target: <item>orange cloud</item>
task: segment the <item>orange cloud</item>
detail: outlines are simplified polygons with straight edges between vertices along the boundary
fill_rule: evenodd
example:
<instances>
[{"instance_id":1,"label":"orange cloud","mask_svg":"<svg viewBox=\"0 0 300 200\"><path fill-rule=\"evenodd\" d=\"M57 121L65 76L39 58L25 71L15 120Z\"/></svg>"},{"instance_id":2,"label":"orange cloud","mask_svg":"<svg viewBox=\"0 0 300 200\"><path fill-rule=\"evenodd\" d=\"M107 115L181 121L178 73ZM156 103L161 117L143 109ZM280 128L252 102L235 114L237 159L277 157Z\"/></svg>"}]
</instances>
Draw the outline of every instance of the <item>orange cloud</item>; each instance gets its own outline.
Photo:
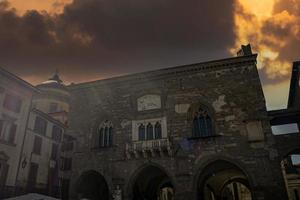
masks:
<instances>
[{"instance_id":1,"label":"orange cloud","mask_svg":"<svg viewBox=\"0 0 300 200\"><path fill-rule=\"evenodd\" d=\"M267 79L276 80L286 80L289 76L293 59L298 59L290 55L292 53L287 53L287 49L293 49L298 47L293 47L294 43L300 42L300 16L298 12L293 12L291 7L286 7L282 9L278 9L278 5L284 2L285 3L289 2L292 4L295 0L286 0L288 1L280 0L236 0L236 4L237 4L234 18L235 20L235 31L236 37L235 46L229 51L233 54L237 53L235 49L239 48L240 44L244 44L251 43L255 52L259 52L258 62L258 66L265 75ZM295 3L293 8L297 5Z\"/></svg>"},{"instance_id":2,"label":"orange cloud","mask_svg":"<svg viewBox=\"0 0 300 200\"><path fill-rule=\"evenodd\" d=\"M31 10L46 11L51 14L62 13L64 6L73 2L73 0L25 0L7 0L12 8L15 8L18 14L23 15L26 11Z\"/></svg>"}]
</instances>

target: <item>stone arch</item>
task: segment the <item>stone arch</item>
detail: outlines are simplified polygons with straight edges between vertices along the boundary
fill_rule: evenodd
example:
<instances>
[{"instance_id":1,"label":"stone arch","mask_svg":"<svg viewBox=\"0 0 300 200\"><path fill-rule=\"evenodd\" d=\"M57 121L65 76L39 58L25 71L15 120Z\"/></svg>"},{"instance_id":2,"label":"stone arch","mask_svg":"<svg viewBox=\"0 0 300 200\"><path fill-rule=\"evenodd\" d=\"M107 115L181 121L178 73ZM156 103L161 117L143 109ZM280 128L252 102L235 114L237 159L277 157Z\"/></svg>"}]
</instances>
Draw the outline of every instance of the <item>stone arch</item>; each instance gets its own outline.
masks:
<instances>
[{"instance_id":1,"label":"stone arch","mask_svg":"<svg viewBox=\"0 0 300 200\"><path fill-rule=\"evenodd\" d=\"M246 200L254 199L253 183L253 179L249 176L242 164L237 161L223 157L208 159L201 163L199 163L195 169L194 183L195 199L200 200L222 199L229 196L225 196L228 195L240 195L241 191L246 192ZM223 191L232 186L235 186L234 191L232 188L231 194L227 194ZM237 193L236 188L238 185L238 194ZM244 200L242 197L240 200ZM210 197L213 196L213 198Z\"/></svg>"},{"instance_id":2,"label":"stone arch","mask_svg":"<svg viewBox=\"0 0 300 200\"><path fill-rule=\"evenodd\" d=\"M91 200L96 200L100 199L105 200L109 200L110 198L110 193L108 184L106 180L103 175L102 175L98 172L94 170L89 170L84 172L83 172L77 180L75 184L75 191L77 198L78 199L85 198Z\"/></svg>"},{"instance_id":3,"label":"stone arch","mask_svg":"<svg viewBox=\"0 0 300 200\"><path fill-rule=\"evenodd\" d=\"M159 165L155 163L147 163L137 168L131 175L126 188L126 194L128 198L134 200L138 200L144 198L151 200L157 199L157 191L162 188L167 187L172 187L174 194L176 189L175 183L173 177L168 173L169 172Z\"/></svg>"}]
</instances>

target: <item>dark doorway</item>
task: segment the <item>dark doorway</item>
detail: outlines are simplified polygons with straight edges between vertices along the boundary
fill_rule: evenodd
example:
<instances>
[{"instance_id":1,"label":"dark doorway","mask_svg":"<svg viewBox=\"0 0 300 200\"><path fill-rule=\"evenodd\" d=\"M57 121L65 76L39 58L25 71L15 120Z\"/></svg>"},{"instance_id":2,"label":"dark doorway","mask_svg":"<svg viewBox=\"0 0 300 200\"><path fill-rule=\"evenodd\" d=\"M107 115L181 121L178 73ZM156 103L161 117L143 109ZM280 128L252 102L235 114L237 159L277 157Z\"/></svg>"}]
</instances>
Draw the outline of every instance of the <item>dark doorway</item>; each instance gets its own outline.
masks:
<instances>
[{"instance_id":1,"label":"dark doorway","mask_svg":"<svg viewBox=\"0 0 300 200\"><path fill-rule=\"evenodd\" d=\"M153 166L147 166L138 173L134 181L133 188L133 200L173 200L174 196L174 188L170 178L169 177L164 171L157 167Z\"/></svg>"},{"instance_id":2,"label":"dark doorway","mask_svg":"<svg viewBox=\"0 0 300 200\"><path fill-rule=\"evenodd\" d=\"M235 165L229 162L225 161L217 161L210 164L206 167L204 169L200 174L198 181L198 192L197 199L200 200L252 200L252 196L250 188L249 182L245 174Z\"/></svg>"},{"instance_id":3,"label":"dark doorway","mask_svg":"<svg viewBox=\"0 0 300 200\"><path fill-rule=\"evenodd\" d=\"M76 192L79 200L80 199L99 200L109 200L109 189L106 181L102 175L95 171L89 171L82 174L79 179L76 186Z\"/></svg>"}]
</instances>

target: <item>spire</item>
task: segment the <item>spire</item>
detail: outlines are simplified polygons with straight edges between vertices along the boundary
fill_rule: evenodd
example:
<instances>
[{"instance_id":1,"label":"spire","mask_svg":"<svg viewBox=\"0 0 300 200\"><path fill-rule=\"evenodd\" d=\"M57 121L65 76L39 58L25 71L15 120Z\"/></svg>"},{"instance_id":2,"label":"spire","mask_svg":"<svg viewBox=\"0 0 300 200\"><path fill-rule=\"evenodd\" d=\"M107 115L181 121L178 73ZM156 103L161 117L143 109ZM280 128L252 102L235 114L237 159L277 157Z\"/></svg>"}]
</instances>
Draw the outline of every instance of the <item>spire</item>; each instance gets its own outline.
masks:
<instances>
[{"instance_id":1,"label":"spire","mask_svg":"<svg viewBox=\"0 0 300 200\"><path fill-rule=\"evenodd\" d=\"M62 84L63 81L61 80L59 76L59 72L57 68L56 67L55 73L52 78L51 78L48 80L59 82L57 83Z\"/></svg>"}]
</instances>

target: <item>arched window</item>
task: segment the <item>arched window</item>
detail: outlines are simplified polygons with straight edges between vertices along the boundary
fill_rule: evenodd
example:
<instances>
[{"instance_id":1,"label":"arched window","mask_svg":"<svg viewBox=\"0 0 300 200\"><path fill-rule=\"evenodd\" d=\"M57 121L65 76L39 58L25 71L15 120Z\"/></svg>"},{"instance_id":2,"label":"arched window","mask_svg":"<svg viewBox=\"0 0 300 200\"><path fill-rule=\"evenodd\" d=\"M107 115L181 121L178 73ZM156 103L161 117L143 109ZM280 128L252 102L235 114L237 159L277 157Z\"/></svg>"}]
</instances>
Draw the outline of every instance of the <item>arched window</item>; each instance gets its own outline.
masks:
<instances>
[{"instance_id":1,"label":"arched window","mask_svg":"<svg viewBox=\"0 0 300 200\"><path fill-rule=\"evenodd\" d=\"M113 144L113 129L111 126L109 129L109 138L108 142L109 140L108 146L112 146Z\"/></svg>"},{"instance_id":2,"label":"arched window","mask_svg":"<svg viewBox=\"0 0 300 200\"><path fill-rule=\"evenodd\" d=\"M155 127L155 139L161 139L162 137L162 128L160 123L158 122L156 122Z\"/></svg>"},{"instance_id":3,"label":"arched window","mask_svg":"<svg viewBox=\"0 0 300 200\"><path fill-rule=\"evenodd\" d=\"M145 140L145 126L142 124L141 124L138 129L139 139L140 140Z\"/></svg>"},{"instance_id":4,"label":"arched window","mask_svg":"<svg viewBox=\"0 0 300 200\"><path fill-rule=\"evenodd\" d=\"M207 110L200 107L195 113L194 111L193 122L193 136L196 137L208 137L213 135L213 127L212 120Z\"/></svg>"},{"instance_id":5,"label":"arched window","mask_svg":"<svg viewBox=\"0 0 300 200\"><path fill-rule=\"evenodd\" d=\"M108 130L109 130L108 127L105 127L104 130L104 146L103 144L104 147L108 146L108 133L109 135Z\"/></svg>"},{"instance_id":6,"label":"arched window","mask_svg":"<svg viewBox=\"0 0 300 200\"><path fill-rule=\"evenodd\" d=\"M99 128L98 132L99 140L99 147L111 147L113 144L113 130L112 123L108 121L105 121Z\"/></svg>"},{"instance_id":7,"label":"arched window","mask_svg":"<svg viewBox=\"0 0 300 200\"><path fill-rule=\"evenodd\" d=\"M147 128L147 140L153 140L153 127L151 123L148 123Z\"/></svg>"},{"instance_id":8,"label":"arched window","mask_svg":"<svg viewBox=\"0 0 300 200\"><path fill-rule=\"evenodd\" d=\"M165 121L164 121L160 119L153 119L149 120L145 120L138 122L133 126L136 127L134 131L134 140L142 141L147 140L157 140L162 139L168 137L165 135L167 135L165 131L164 130L165 125Z\"/></svg>"}]
</instances>

